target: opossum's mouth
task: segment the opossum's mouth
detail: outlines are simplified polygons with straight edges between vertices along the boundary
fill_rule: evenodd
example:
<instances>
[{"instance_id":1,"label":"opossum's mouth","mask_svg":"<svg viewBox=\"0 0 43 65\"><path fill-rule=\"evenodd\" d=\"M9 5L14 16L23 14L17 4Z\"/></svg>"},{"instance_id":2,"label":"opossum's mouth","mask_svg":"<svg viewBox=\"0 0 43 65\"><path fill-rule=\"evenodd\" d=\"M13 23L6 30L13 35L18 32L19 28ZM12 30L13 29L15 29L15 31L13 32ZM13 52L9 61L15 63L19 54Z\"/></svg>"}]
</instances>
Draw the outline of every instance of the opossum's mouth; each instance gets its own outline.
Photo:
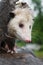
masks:
<instances>
[{"instance_id":1,"label":"opossum's mouth","mask_svg":"<svg viewBox=\"0 0 43 65\"><path fill-rule=\"evenodd\" d=\"M27 39L26 40L22 38L19 34L15 34L15 37L19 40L23 41L27 43L31 43L31 40Z\"/></svg>"},{"instance_id":2,"label":"opossum's mouth","mask_svg":"<svg viewBox=\"0 0 43 65\"><path fill-rule=\"evenodd\" d=\"M16 37L15 35L15 37L10 35L7 35L5 32L6 37L11 38L16 38L27 43L31 43L31 41L29 40L23 40L21 37L21 39Z\"/></svg>"}]
</instances>

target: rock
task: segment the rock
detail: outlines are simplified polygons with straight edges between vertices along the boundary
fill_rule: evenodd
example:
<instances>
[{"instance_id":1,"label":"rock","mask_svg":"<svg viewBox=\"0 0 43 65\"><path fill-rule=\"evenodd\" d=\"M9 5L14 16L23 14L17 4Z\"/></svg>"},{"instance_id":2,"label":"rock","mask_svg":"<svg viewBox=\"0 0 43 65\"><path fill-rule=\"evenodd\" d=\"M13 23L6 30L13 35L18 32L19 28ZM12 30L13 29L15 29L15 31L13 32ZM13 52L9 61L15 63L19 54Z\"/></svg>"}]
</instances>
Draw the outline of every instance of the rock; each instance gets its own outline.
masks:
<instances>
[{"instance_id":1,"label":"rock","mask_svg":"<svg viewBox=\"0 0 43 65\"><path fill-rule=\"evenodd\" d=\"M24 52L26 53L20 52L22 53L16 53L12 54L8 53L9 54L5 53L0 53L0 65L43 65L43 62L32 54L33 53L27 52L29 53ZM22 51L24 51L23 49Z\"/></svg>"},{"instance_id":2,"label":"rock","mask_svg":"<svg viewBox=\"0 0 43 65\"><path fill-rule=\"evenodd\" d=\"M0 65L43 65L43 61L42 63L41 60L37 59L39 58L34 57L30 54L11 54L13 55L9 54L0 54Z\"/></svg>"}]
</instances>

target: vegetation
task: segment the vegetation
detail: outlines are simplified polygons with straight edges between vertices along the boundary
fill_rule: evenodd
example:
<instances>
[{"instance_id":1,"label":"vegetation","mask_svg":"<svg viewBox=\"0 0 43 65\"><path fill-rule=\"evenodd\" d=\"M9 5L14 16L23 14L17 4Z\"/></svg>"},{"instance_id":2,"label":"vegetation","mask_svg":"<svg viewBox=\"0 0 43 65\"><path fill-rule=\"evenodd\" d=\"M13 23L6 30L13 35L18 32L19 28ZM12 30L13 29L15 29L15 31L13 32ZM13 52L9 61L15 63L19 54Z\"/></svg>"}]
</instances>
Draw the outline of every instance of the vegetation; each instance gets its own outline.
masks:
<instances>
[{"instance_id":1,"label":"vegetation","mask_svg":"<svg viewBox=\"0 0 43 65\"><path fill-rule=\"evenodd\" d=\"M32 3L35 4L34 10L36 11L37 9L38 13L37 15L34 19L34 24L32 32L32 38L34 44L34 42L41 45L41 47L39 51L34 51L35 55L40 58L43 58L43 15L41 3L41 0L32 0Z\"/></svg>"},{"instance_id":2,"label":"vegetation","mask_svg":"<svg viewBox=\"0 0 43 65\"><path fill-rule=\"evenodd\" d=\"M32 0L33 4L35 3L36 4L34 8L34 10L37 10L38 11L38 15L34 18L34 24L32 34L32 38L33 42L35 42L39 44L43 44L43 15L41 3L41 0Z\"/></svg>"},{"instance_id":3,"label":"vegetation","mask_svg":"<svg viewBox=\"0 0 43 65\"><path fill-rule=\"evenodd\" d=\"M43 51L34 51L34 53L37 57L42 58L43 58Z\"/></svg>"},{"instance_id":4,"label":"vegetation","mask_svg":"<svg viewBox=\"0 0 43 65\"><path fill-rule=\"evenodd\" d=\"M16 43L17 41L17 46L21 47L26 45L26 43L22 41L17 40Z\"/></svg>"}]
</instances>

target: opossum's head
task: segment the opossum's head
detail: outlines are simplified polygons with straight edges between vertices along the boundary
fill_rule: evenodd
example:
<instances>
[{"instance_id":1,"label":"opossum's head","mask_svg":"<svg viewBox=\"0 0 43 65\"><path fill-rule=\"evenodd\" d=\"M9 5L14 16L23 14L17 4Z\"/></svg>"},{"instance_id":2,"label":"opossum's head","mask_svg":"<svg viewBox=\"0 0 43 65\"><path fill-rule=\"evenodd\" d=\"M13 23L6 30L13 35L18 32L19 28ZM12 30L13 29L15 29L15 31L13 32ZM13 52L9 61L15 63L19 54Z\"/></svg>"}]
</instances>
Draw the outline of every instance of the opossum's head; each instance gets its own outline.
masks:
<instances>
[{"instance_id":1,"label":"opossum's head","mask_svg":"<svg viewBox=\"0 0 43 65\"><path fill-rule=\"evenodd\" d=\"M16 38L19 38L17 39L22 40L26 42L30 42L31 40L31 34L33 23L33 18L31 13L28 8L18 8L16 9L9 14L13 17L12 18L9 23L8 26L8 31L12 36L16 36Z\"/></svg>"}]
</instances>

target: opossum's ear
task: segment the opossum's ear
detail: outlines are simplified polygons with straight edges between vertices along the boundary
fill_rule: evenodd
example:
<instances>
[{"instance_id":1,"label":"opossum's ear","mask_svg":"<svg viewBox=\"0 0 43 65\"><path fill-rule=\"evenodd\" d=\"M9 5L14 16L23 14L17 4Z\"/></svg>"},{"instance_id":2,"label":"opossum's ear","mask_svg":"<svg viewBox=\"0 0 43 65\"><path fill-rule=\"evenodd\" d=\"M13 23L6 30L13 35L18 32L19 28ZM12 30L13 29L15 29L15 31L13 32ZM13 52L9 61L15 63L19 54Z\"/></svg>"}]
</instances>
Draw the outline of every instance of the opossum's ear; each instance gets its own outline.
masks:
<instances>
[{"instance_id":1,"label":"opossum's ear","mask_svg":"<svg viewBox=\"0 0 43 65\"><path fill-rule=\"evenodd\" d=\"M29 7L27 3L26 2L22 3L24 2L21 2L23 8Z\"/></svg>"},{"instance_id":2,"label":"opossum's ear","mask_svg":"<svg viewBox=\"0 0 43 65\"><path fill-rule=\"evenodd\" d=\"M26 3L23 3L22 1L21 5L22 4L23 7Z\"/></svg>"},{"instance_id":3,"label":"opossum's ear","mask_svg":"<svg viewBox=\"0 0 43 65\"><path fill-rule=\"evenodd\" d=\"M15 13L11 12L9 13L11 18L14 18L15 17Z\"/></svg>"}]
</instances>

